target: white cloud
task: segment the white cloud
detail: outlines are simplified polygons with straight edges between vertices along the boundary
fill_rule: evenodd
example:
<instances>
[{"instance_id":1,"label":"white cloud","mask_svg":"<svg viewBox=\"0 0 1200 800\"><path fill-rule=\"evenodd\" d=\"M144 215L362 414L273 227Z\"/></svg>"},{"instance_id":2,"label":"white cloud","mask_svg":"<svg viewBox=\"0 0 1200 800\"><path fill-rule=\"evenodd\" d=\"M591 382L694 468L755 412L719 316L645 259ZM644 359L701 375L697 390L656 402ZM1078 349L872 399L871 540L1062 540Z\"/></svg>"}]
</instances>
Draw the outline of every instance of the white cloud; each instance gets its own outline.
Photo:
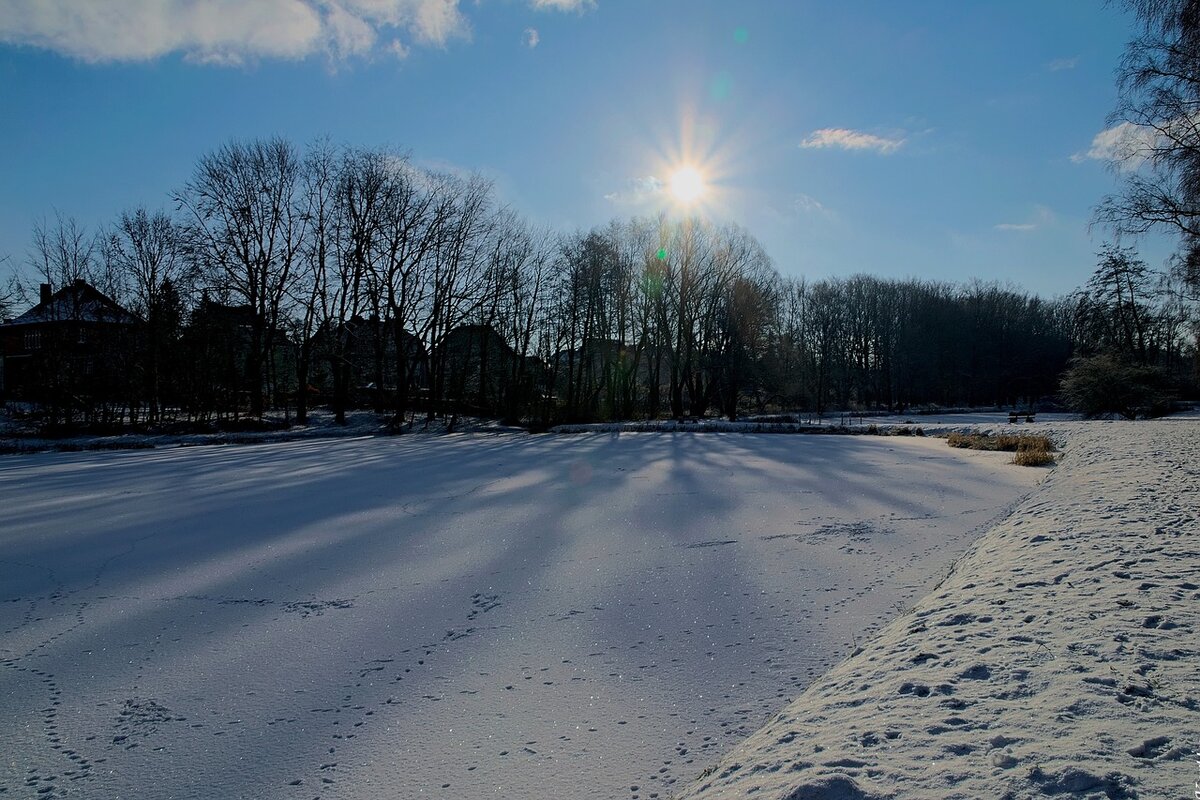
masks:
<instances>
[{"instance_id":1,"label":"white cloud","mask_svg":"<svg viewBox=\"0 0 1200 800\"><path fill-rule=\"evenodd\" d=\"M589 10L595 7L595 0L530 0L530 5L537 10L568 11L572 11L581 12Z\"/></svg>"},{"instance_id":2,"label":"white cloud","mask_svg":"<svg viewBox=\"0 0 1200 800\"><path fill-rule=\"evenodd\" d=\"M400 39L393 39L387 46L388 51L396 58L400 60L406 59L410 54L410 49Z\"/></svg>"},{"instance_id":3,"label":"white cloud","mask_svg":"<svg viewBox=\"0 0 1200 800\"><path fill-rule=\"evenodd\" d=\"M374 28L362 18L338 6L332 6L326 16L326 28L330 50L337 55L346 55L358 53L369 52L375 43L376 35Z\"/></svg>"},{"instance_id":4,"label":"white cloud","mask_svg":"<svg viewBox=\"0 0 1200 800\"><path fill-rule=\"evenodd\" d=\"M1033 218L1029 221L1017 223L1000 223L993 226L994 230L1005 232L1029 232L1052 225L1056 222L1057 218L1053 210L1046 206L1035 205Z\"/></svg>"},{"instance_id":5,"label":"white cloud","mask_svg":"<svg viewBox=\"0 0 1200 800\"><path fill-rule=\"evenodd\" d=\"M815 131L801 143L799 147L812 149L835 148L852 151L861 150L873 151L884 155L893 153L905 143L904 137L885 137L854 130L841 128L825 128Z\"/></svg>"},{"instance_id":6,"label":"white cloud","mask_svg":"<svg viewBox=\"0 0 1200 800\"><path fill-rule=\"evenodd\" d=\"M809 195L802 193L798 193L793 199L792 207L795 211L808 214L813 214L828 215L829 211L822 203Z\"/></svg>"},{"instance_id":7,"label":"white cloud","mask_svg":"<svg viewBox=\"0 0 1200 800\"><path fill-rule=\"evenodd\" d=\"M176 53L198 63L237 64L260 58L298 59L323 52L335 58L371 55L382 37L384 50L403 56L409 51L399 34L422 45L443 46L453 39L469 37L469 27L455 0L155 0L0 0L0 42L42 48L88 62L145 61Z\"/></svg>"},{"instance_id":8,"label":"white cloud","mask_svg":"<svg viewBox=\"0 0 1200 800\"><path fill-rule=\"evenodd\" d=\"M531 49L536 48L540 42L540 35L537 29L532 27L524 29L522 40L524 45Z\"/></svg>"},{"instance_id":9,"label":"white cloud","mask_svg":"<svg viewBox=\"0 0 1200 800\"><path fill-rule=\"evenodd\" d=\"M632 179L624 191L615 192L604 195L604 199L619 205L640 205L654 201L661 197L665 190L665 183L654 175Z\"/></svg>"},{"instance_id":10,"label":"white cloud","mask_svg":"<svg viewBox=\"0 0 1200 800\"><path fill-rule=\"evenodd\" d=\"M1122 122L1095 135L1089 149L1072 155L1071 160L1077 164L1087 160L1099 160L1112 162L1122 169L1136 169L1151 156L1160 137L1159 133L1151 128L1128 122Z\"/></svg>"},{"instance_id":11,"label":"white cloud","mask_svg":"<svg viewBox=\"0 0 1200 800\"><path fill-rule=\"evenodd\" d=\"M1074 57L1055 59L1047 64L1047 69L1053 72L1075 69L1079 62L1079 56Z\"/></svg>"},{"instance_id":12,"label":"white cloud","mask_svg":"<svg viewBox=\"0 0 1200 800\"><path fill-rule=\"evenodd\" d=\"M412 21L407 24L421 43L443 46L451 39L466 37L469 32L469 27L458 7L458 0L409 0L402 2L392 1L386 5L411 7Z\"/></svg>"}]
</instances>

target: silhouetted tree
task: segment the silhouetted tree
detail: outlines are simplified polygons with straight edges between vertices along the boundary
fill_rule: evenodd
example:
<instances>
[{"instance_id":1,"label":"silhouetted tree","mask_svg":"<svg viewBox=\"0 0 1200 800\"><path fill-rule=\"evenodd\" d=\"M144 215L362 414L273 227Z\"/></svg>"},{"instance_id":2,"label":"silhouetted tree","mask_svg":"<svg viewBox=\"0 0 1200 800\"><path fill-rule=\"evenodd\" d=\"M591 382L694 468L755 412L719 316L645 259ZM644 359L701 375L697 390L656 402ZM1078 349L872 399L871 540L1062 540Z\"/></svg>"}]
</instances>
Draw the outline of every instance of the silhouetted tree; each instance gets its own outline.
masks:
<instances>
[{"instance_id":1,"label":"silhouetted tree","mask_svg":"<svg viewBox=\"0 0 1200 800\"><path fill-rule=\"evenodd\" d=\"M104 256L110 276L123 290L121 294L129 298L128 308L142 319L137 361L141 374L140 398L147 403L147 422L160 422L163 388L163 367L175 356L174 347L180 334L181 314L180 289L189 283L191 276L178 231L169 216L163 211L150 212L142 206L122 214L104 241Z\"/></svg>"},{"instance_id":2,"label":"silhouetted tree","mask_svg":"<svg viewBox=\"0 0 1200 800\"><path fill-rule=\"evenodd\" d=\"M305 240L306 219L298 199L302 164L292 143L277 139L232 142L201 158L190 182L173 196L187 215L186 229L190 250L197 263L220 288L249 309L251 330L245 368L250 414L261 418L269 382L271 361L280 333L280 314L296 271L297 259Z\"/></svg>"},{"instance_id":3,"label":"silhouetted tree","mask_svg":"<svg viewBox=\"0 0 1200 800\"><path fill-rule=\"evenodd\" d=\"M1120 354L1104 353L1075 359L1064 375L1062 382L1062 395L1068 406L1088 418L1115 414L1127 419L1160 416L1169 408L1172 395L1169 378L1165 371L1159 367L1136 362Z\"/></svg>"}]
</instances>

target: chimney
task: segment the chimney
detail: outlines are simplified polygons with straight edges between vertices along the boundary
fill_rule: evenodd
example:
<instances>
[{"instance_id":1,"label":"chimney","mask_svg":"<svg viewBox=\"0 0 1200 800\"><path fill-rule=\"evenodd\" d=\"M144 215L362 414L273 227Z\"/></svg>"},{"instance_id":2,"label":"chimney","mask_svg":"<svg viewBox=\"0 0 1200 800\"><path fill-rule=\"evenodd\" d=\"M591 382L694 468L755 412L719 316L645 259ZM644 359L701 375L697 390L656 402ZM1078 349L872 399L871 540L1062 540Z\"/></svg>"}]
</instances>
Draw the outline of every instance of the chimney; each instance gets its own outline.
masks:
<instances>
[{"instance_id":1,"label":"chimney","mask_svg":"<svg viewBox=\"0 0 1200 800\"><path fill-rule=\"evenodd\" d=\"M52 294L51 289L51 284L47 283L40 283L40 303L45 304L49 302Z\"/></svg>"}]
</instances>

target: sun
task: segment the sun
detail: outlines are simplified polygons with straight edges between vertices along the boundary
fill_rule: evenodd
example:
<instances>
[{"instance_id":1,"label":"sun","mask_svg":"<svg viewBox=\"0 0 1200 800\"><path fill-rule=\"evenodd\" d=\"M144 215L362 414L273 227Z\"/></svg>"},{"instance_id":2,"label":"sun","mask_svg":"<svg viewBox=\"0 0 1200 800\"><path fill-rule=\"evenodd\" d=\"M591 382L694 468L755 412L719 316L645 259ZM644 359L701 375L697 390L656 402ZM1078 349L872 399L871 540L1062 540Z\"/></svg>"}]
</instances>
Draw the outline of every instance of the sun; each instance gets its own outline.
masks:
<instances>
[{"instance_id":1,"label":"sun","mask_svg":"<svg viewBox=\"0 0 1200 800\"><path fill-rule=\"evenodd\" d=\"M682 166L673 172L669 181L669 190L671 195L677 203L684 205L690 205L695 203L703 197L706 191L704 176L693 166Z\"/></svg>"}]
</instances>

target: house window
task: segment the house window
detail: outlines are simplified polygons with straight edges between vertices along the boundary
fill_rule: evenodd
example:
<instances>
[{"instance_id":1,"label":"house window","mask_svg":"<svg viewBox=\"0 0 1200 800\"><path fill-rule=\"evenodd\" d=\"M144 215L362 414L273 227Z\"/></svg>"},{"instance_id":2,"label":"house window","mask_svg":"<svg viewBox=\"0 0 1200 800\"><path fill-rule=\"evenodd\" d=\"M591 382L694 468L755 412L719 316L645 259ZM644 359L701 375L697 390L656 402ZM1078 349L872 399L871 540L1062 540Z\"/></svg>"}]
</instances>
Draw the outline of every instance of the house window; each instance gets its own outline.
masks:
<instances>
[{"instance_id":1,"label":"house window","mask_svg":"<svg viewBox=\"0 0 1200 800\"><path fill-rule=\"evenodd\" d=\"M24 343L25 349L30 351L35 350L39 350L41 347L41 331L29 331L24 334Z\"/></svg>"}]
</instances>

